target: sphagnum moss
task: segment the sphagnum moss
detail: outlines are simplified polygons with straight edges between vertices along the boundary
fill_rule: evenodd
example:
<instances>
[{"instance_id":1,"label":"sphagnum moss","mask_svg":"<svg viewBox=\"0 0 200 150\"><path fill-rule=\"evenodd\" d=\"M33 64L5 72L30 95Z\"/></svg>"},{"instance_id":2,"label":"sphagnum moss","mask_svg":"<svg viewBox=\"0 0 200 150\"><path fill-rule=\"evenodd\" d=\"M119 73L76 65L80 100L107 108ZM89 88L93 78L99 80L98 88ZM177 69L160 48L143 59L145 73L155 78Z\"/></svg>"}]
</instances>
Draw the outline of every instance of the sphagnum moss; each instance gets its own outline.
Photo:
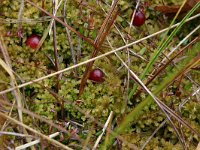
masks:
<instances>
[{"instance_id":1,"label":"sphagnum moss","mask_svg":"<svg viewBox=\"0 0 200 150\"><path fill-rule=\"evenodd\" d=\"M126 80L124 77L127 73L126 69L116 70L122 65L115 56L111 56L113 63L107 58L95 62L94 67L101 68L105 74L105 81L100 84L96 84L89 81L82 96L78 100L78 88L80 83L80 79L85 69L84 65L78 68L78 77L74 76L72 71L63 74L60 81L61 86L57 94L59 97L64 99L65 118L64 119L77 122L83 126L77 134L81 137L87 138L84 132L90 129L94 124L91 120L77 110L71 103L82 109L85 113L90 115L103 124L109 115L110 111L114 111L114 126L118 126L121 122L122 118L132 111L132 107L137 108L139 103L150 98L143 92L131 105L126 107L125 111L122 111L123 106L126 102ZM52 34L48 35L38 52L34 55L34 51L26 46L25 42L28 36L32 34L38 34L42 36L50 22L47 18L42 18L42 13L26 2L23 12L23 19L22 23L23 35L22 39L16 36L16 33L19 28L17 21L20 1L15 1L3 0L0 10L0 14L1 20L6 20L0 28L4 36L8 30L12 33L12 36L3 37L11 58L13 69L19 78L17 78L19 83L28 81L42 77L56 70L49 58L54 59L53 42L53 38ZM65 120L60 120L60 107L56 104L60 101L50 93L45 87L55 92L56 77L52 77L37 84L36 83L26 87L22 90L27 108L31 111L55 122ZM105 17L100 6L96 5L96 1L88 1L85 6L80 9L78 1L67 1L66 18L68 24L84 35L94 39ZM131 37L130 41L138 39L151 33L155 33L166 25L159 22L159 18L163 19L161 15L156 16L152 6L144 7L146 16L145 25L137 29L133 28L128 36L129 26L128 22L135 6L135 2L130 1L119 1L120 15L117 19L116 23L123 35L127 38ZM140 147L147 139L155 129L166 118L160 112L158 107L154 104L149 107L145 104L142 116L138 113L136 117L140 117L139 121L135 120L129 129L123 130L122 137L130 143ZM166 124L152 139L146 149L181 149L177 139L169 124ZM70 50L69 42L67 41L65 28L58 23L56 24L57 46L59 57L60 69L73 65ZM181 112L184 118L188 118L190 124L194 127L199 127L199 108L195 97L192 102L185 105ZM148 60L150 56L159 42L160 36L153 39L148 39L137 45L134 45L129 48L135 52L143 54L143 57ZM78 40L77 36L71 32L71 40L75 50L81 50L79 62L89 59L92 52L92 46L82 40ZM147 64L148 63L131 56L131 64L130 68L140 76ZM119 47L125 44L116 30L113 28L109 36L112 37L112 46ZM161 74L159 78L152 82L149 87L153 91L159 90L157 85L162 82L165 77L169 75L172 67L165 70L169 73L167 74ZM163 98L159 94L159 98L163 99L168 104L175 104L172 106L177 107L181 98L174 98L169 95ZM37 128L46 134L49 134L50 126L34 120L37 124ZM2 91L9 86L9 80L4 72L1 72L0 77L5 83L0 86ZM182 85L184 90L191 92L192 85L186 79ZM52 6L51 1L45 1L45 10L51 12ZM32 119L28 116L24 115L25 123L33 127ZM191 135L189 130L184 128L184 133L188 142ZM94 19L93 29L87 28L90 24L89 20L93 15ZM62 19L62 4L57 13L57 16ZM198 73L193 72L194 81L198 82ZM191 150L194 146L199 138L193 137L194 141L191 145ZM122 149L129 149L127 144L122 142ZM124 52L119 55L125 60L127 55ZM102 5L107 12L111 8L107 5ZM110 50L105 43L103 46L105 52ZM94 143L97 136L95 133L90 143ZM65 142L69 143L74 142L68 138ZM42 2L34 1L40 7ZM16 22L9 23L8 19L12 19ZM90 6L97 7L96 12ZM25 19L32 19L31 22L26 22ZM8 99L13 100L12 96L8 95ZM98 126L96 131L100 131L101 127ZM130 81L131 86L136 83ZM142 0L141 7L145 6ZM188 96L185 92L183 98ZM159 2L155 0L151 2L154 3ZM188 31L186 26L184 32ZM162 94L169 94L166 91ZM111 4L111 0L106 3ZM42 22L37 22L37 20L42 20ZM141 52L141 48L146 50ZM128 134L124 134L125 130Z\"/></svg>"}]
</instances>

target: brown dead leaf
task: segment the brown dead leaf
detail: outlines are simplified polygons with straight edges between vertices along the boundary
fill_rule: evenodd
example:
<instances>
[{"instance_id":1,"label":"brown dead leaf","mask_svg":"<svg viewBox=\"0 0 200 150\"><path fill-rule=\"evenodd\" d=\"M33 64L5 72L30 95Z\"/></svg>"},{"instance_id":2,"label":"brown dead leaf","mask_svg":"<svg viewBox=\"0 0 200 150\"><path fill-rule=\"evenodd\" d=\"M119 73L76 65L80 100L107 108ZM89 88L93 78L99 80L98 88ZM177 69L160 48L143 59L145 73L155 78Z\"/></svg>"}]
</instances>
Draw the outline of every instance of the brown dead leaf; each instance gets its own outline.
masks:
<instances>
[{"instance_id":1,"label":"brown dead leaf","mask_svg":"<svg viewBox=\"0 0 200 150\"><path fill-rule=\"evenodd\" d=\"M170 13L175 13L179 10L180 6L181 5L168 6L164 6L165 5L161 6L157 6L154 8L155 10L160 12L163 13L169 14ZM200 0L187 0L186 4L184 6L181 11L182 12L186 12L190 10L191 8L195 6L197 2L200 2Z\"/></svg>"}]
</instances>

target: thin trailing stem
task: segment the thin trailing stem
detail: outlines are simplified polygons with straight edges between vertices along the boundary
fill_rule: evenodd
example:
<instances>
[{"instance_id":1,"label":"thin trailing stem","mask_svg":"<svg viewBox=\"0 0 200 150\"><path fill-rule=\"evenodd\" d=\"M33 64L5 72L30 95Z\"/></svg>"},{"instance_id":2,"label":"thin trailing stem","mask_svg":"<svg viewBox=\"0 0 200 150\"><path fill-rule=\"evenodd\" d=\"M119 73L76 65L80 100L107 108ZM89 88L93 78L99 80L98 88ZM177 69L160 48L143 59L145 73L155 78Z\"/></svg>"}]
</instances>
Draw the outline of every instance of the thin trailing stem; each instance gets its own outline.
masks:
<instances>
[{"instance_id":1,"label":"thin trailing stem","mask_svg":"<svg viewBox=\"0 0 200 150\"><path fill-rule=\"evenodd\" d=\"M58 71L59 71L59 65L58 56L59 58L57 48L56 33L56 24L54 20L53 22L53 40L54 54L55 64L54 62L55 66L55 70ZM58 92L60 88L59 82L60 78L59 80L59 73L57 76L57 80L56 91ZM55 0L53 0L52 2L53 4L53 8L52 6L53 10L53 14L55 15L55 11L56 5L55 4Z\"/></svg>"},{"instance_id":2,"label":"thin trailing stem","mask_svg":"<svg viewBox=\"0 0 200 150\"><path fill-rule=\"evenodd\" d=\"M33 117L42 121L43 122L47 123L48 125L53 127L63 132L63 133L67 133L65 134L70 135L70 133L64 128L58 125L57 125L51 121L46 119L45 118L38 115L24 108L19 107L15 105L12 105L11 103L3 101L4 100L0 100L1 104L11 107L13 107L19 109L23 112Z\"/></svg>"},{"instance_id":3,"label":"thin trailing stem","mask_svg":"<svg viewBox=\"0 0 200 150\"><path fill-rule=\"evenodd\" d=\"M162 128L167 121L167 119L165 119L159 126L151 135L142 146L141 149L142 150L143 150L153 137L158 131L161 127ZM181 103L179 105L179 110L181 113L181 109L183 106L184 105L188 102L189 99L190 101L190 97L186 99ZM198 88L198 89L194 91L191 95L191 96L195 96L200 90L200 88Z\"/></svg>"},{"instance_id":4,"label":"thin trailing stem","mask_svg":"<svg viewBox=\"0 0 200 150\"><path fill-rule=\"evenodd\" d=\"M84 36L77 31L73 28L67 24L66 24L61 20L57 17L53 15L45 10L38 6L34 3L29 0L24 0L27 2L40 10L51 17L52 18L59 22L60 23L64 26L68 28L70 30L76 34L81 38L92 45L93 46L95 46L92 40Z\"/></svg>"},{"instance_id":5,"label":"thin trailing stem","mask_svg":"<svg viewBox=\"0 0 200 150\"><path fill-rule=\"evenodd\" d=\"M166 119L159 125L158 129L157 127L155 131L154 129L154 131L151 135L142 146L140 149L141 150L143 150L153 137L158 131L159 130L164 126L167 121L167 119Z\"/></svg>"},{"instance_id":6,"label":"thin trailing stem","mask_svg":"<svg viewBox=\"0 0 200 150\"><path fill-rule=\"evenodd\" d=\"M66 30L67 36L66 36L68 40L70 48L72 59L74 65L78 64L77 63L76 58L76 54L73 47L70 33L67 27L65 28ZM67 0L64 1L63 11L63 15L64 19L63 18L64 23L68 24L67 23L66 18L66 4ZM78 76L77 68L74 68L75 77L76 76Z\"/></svg>"},{"instance_id":7,"label":"thin trailing stem","mask_svg":"<svg viewBox=\"0 0 200 150\"><path fill-rule=\"evenodd\" d=\"M128 102L129 97L129 93L130 79L130 73L128 69L127 70L127 83L126 94L125 107L124 108L126 109ZM136 5L136 9L135 7L134 11L132 15L131 22L129 26L128 36L129 34L130 36L131 30L131 26L132 28L133 21L135 17L135 15L140 3L140 0L138 0ZM130 67L131 62L130 57L130 52L128 46L127 48L127 58L128 62L127 65L129 69ZM125 44L128 44L129 42L128 38L126 42L125 40ZM115 54L116 56L116 53Z\"/></svg>"},{"instance_id":8,"label":"thin trailing stem","mask_svg":"<svg viewBox=\"0 0 200 150\"><path fill-rule=\"evenodd\" d=\"M54 62L55 66L55 70L58 71L60 70L58 58L59 57L58 54L57 47L57 43L56 38L57 40L56 35L56 23L53 19L53 27L52 25L53 29L53 42L54 54L55 64ZM57 79L56 84L56 91L57 93L60 89L60 77L61 79L60 75L62 74L58 74L57 76L56 74L56 81ZM57 6L55 0L52 0L52 6L53 4L52 11L55 17L56 15L56 8ZM64 116L64 102L62 101L60 102L61 112L61 117L63 120ZM59 102L58 99L57 101Z\"/></svg>"}]
</instances>

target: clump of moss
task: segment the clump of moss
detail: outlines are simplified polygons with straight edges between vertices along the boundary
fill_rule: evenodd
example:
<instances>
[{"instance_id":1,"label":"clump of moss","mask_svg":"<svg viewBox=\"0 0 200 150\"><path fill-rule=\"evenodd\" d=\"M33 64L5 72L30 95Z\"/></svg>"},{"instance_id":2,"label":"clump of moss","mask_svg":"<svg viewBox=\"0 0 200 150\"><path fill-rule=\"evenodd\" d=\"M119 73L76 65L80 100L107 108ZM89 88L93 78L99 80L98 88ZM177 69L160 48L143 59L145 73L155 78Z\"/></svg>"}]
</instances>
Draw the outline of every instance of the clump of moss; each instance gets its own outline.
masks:
<instances>
[{"instance_id":1,"label":"clump of moss","mask_svg":"<svg viewBox=\"0 0 200 150\"><path fill-rule=\"evenodd\" d=\"M24 95L24 105L31 111L41 116L53 121L61 121L72 120L87 126L83 127L81 131L90 129L95 124L86 116L89 115L97 120L96 121L105 123L111 111L114 111L114 126L118 124L122 118L147 97L147 94L143 93L132 101L130 105L127 105L126 80L127 71L122 67L120 70L121 62L113 55L100 60L96 60L93 66L95 68L101 68L105 74L105 80L101 85L88 80L83 94L78 98L80 80L85 70L85 66L81 66L77 68L78 76L73 75L73 71L69 71L62 74L59 80L55 76L25 87L21 90ZM0 14L5 22L1 28L4 37L4 41L11 59L13 69L17 76L17 80L19 84L45 76L56 71L55 67L51 60L54 61L53 37L51 32L46 38L40 49L36 52L25 45L26 38L33 33L42 36L46 31L50 22L50 17L44 16L34 7L26 3L23 12L23 20L20 24L17 21L20 5L19 1L10 2L9 0L3 0ZM88 7L83 7L76 1L67 1L66 6L66 14L65 18L68 24L85 36L94 40L106 16L103 14L103 10L97 5L95 1L87 1ZM161 26L164 27L161 23L156 21L162 16L157 17L152 7L145 8L146 18L145 25L140 28L133 28L129 34L129 22L136 2L129 0L127 1L119 1L120 13L116 20L116 25L120 30L126 41L128 38L130 42L160 30ZM130 134L122 135L127 141L140 147L165 118L155 103L150 106L144 108L144 115L140 115L140 120L135 120L130 129L126 129ZM149 39L131 47L129 49L141 55L146 61L136 57L130 56L131 63L130 68L139 76L143 71L147 64L147 62L160 41L160 36L153 39ZM188 93L193 92L190 80L184 79L180 86L175 82L166 89L168 90L157 96L172 108L178 109L180 100L188 96ZM180 145L176 136L169 124L167 124L155 135L145 149L181 149ZM69 43L66 36L66 29L61 24L56 23L56 37L59 65L59 70L73 65L72 60ZM188 119L190 124L199 131L200 117L200 109L198 105L197 98L194 98L183 107L180 113L184 119ZM76 57L78 63L89 59L94 49L91 45L79 38L71 31L71 43L77 53L81 51L81 55ZM114 48L124 46L124 42L116 29L112 28L109 38ZM175 67L169 66L166 70L167 74L164 72L147 87L152 91L156 91L156 85L159 85L163 80ZM0 86L1 91L8 88L9 79L5 72L1 72L0 76L3 82ZM49 126L36 120L37 126L41 129L43 133L49 133ZM24 114L25 123L34 128L33 119ZM182 128L183 132L187 141L189 141L191 134L188 129ZM60 119L59 115L61 110L60 103L64 101L64 118ZM52 5L50 1L46 1L45 9L51 13ZM62 19L64 18L62 11L63 3L58 10L57 16ZM173 89L179 89L187 92L183 92L176 98ZM102 47L102 53L110 51L105 42ZM198 84L198 71L193 71L192 75ZM127 59L127 53L119 52L120 57L125 60ZM19 29L23 29L22 38L16 35ZM193 138L192 149L198 139L195 135ZM106 4L102 6L108 11L111 8ZM101 131L102 127L97 126L94 131ZM122 148L127 149L127 144L122 142ZM132 80L130 80L130 88L136 83ZM100 133L94 133L93 142ZM79 132L80 137L86 138L85 134ZM41 6L41 2L33 1L39 6ZM8 31L12 33L10 37L6 35ZM8 95L9 100L13 100L12 96ZM55 88L59 82L60 88ZM111 5L112 0L106 2ZM168 3L177 3L173 0ZM92 6L98 9L93 11ZM185 37L183 33L179 38ZM50 91L56 93L55 97ZM142 7L145 1L142 1L141 5ZM159 1L153 1L156 3L162 3ZM147 77L144 82L148 81ZM188 32L185 28L184 32ZM148 32L145 31L148 27Z\"/></svg>"}]
</instances>

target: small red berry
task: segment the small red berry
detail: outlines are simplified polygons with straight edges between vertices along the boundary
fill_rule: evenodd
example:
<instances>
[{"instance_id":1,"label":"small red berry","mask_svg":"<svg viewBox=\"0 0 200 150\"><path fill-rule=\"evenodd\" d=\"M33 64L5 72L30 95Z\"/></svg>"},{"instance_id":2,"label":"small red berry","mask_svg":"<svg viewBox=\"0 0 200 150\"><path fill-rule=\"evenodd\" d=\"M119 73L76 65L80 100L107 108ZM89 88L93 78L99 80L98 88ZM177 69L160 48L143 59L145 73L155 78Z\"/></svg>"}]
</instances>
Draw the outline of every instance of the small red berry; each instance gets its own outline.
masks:
<instances>
[{"instance_id":1,"label":"small red berry","mask_svg":"<svg viewBox=\"0 0 200 150\"><path fill-rule=\"evenodd\" d=\"M26 41L26 45L32 48L32 49L36 49L38 45L41 38L41 37L35 34L33 34L29 36Z\"/></svg>"},{"instance_id":2,"label":"small red berry","mask_svg":"<svg viewBox=\"0 0 200 150\"><path fill-rule=\"evenodd\" d=\"M133 23L131 23L135 26L140 26L144 24L146 17L145 19L145 14L141 11L136 11L135 16L133 20Z\"/></svg>"},{"instance_id":3,"label":"small red berry","mask_svg":"<svg viewBox=\"0 0 200 150\"><path fill-rule=\"evenodd\" d=\"M104 74L102 70L98 69L95 69L91 71L89 77L89 79L95 82L96 82L100 83L104 81Z\"/></svg>"}]
</instances>

